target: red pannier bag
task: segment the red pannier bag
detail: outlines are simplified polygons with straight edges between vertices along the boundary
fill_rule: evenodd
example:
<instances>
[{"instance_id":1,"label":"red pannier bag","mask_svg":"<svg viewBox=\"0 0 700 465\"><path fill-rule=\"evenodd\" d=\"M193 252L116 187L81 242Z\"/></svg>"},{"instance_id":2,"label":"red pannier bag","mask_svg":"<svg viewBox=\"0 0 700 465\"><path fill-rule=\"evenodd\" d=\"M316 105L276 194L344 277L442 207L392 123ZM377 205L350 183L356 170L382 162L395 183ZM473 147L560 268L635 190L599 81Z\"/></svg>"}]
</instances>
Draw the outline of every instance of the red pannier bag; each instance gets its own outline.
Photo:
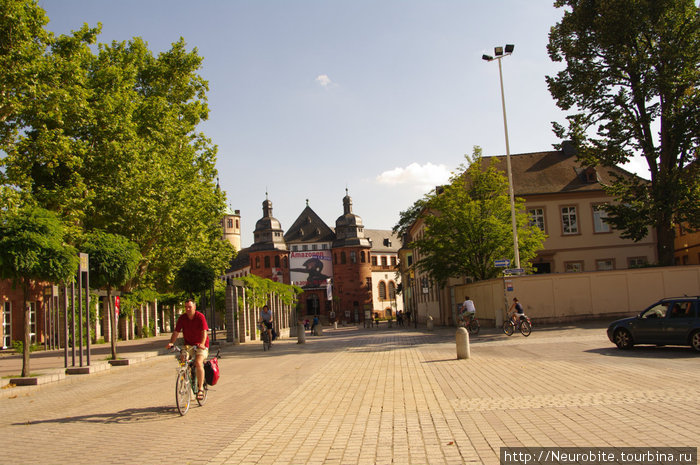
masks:
<instances>
[{"instance_id":1,"label":"red pannier bag","mask_svg":"<svg viewBox=\"0 0 700 465\"><path fill-rule=\"evenodd\" d=\"M215 385L218 381L220 377L220 373L218 363L218 358L213 358L204 363L205 377L206 383L211 386Z\"/></svg>"}]
</instances>

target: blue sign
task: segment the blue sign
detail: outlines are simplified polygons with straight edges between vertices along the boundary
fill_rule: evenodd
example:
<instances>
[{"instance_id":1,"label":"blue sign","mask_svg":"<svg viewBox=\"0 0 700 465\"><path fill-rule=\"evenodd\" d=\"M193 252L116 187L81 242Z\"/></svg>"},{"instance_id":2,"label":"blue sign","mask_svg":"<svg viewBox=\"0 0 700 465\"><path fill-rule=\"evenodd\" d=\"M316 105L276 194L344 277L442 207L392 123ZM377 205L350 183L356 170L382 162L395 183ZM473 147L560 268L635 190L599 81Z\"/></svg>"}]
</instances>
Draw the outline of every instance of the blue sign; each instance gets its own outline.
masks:
<instances>
[{"instance_id":1,"label":"blue sign","mask_svg":"<svg viewBox=\"0 0 700 465\"><path fill-rule=\"evenodd\" d=\"M520 274L524 273L524 269L520 268L515 268L517 269L506 269L505 268L504 273L509 274Z\"/></svg>"},{"instance_id":2,"label":"blue sign","mask_svg":"<svg viewBox=\"0 0 700 465\"><path fill-rule=\"evenodd\" d=\"M510 259L501 259L499 260L495 260L494 264L496 268L497 267L502 267L504 268L510 266Z\"/></svg>"}]
</instances>

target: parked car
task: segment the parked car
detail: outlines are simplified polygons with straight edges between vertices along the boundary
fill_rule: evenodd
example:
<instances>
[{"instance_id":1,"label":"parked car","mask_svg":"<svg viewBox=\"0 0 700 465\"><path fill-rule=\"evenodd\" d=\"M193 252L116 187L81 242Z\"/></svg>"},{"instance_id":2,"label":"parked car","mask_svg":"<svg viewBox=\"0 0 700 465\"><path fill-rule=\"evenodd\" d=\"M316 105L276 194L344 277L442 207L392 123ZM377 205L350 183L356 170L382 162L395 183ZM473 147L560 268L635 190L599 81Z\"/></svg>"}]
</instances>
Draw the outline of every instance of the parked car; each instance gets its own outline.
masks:
<instances>
[{"instance_id":1,"label":"parked car","mask_svg":"<svg viewBox=\"0 0 700 465\"><path fill-rule=\"evenodd\" d=\"M700 296L686 297L666 298L655 303L634 317L618 320L610 324L607 330L608 338L621 349L630 349L636 344L677 345L690 346L696 351L700 352Z\"/></svg>"}]
</instances>

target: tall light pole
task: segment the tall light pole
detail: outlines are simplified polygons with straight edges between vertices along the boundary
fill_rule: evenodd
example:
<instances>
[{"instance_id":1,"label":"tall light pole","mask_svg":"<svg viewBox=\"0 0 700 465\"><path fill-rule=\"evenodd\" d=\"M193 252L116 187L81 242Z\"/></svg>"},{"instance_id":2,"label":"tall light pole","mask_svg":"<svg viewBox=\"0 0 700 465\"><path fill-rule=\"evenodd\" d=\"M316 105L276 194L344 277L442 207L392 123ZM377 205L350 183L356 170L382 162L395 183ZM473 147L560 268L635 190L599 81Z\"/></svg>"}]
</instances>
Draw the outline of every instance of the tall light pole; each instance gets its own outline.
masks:
<instances>
[{"instance_id":1,"label":"tall light pole","mask_svg":"<svg viewBox=\"0 0 700 465\"><path fill-rule=\"evenodd\" d=\"M505 54L503 47L494 47L494 53L495 57L483 54L482 59L486 61L498 61L503 114L506 150L507 170L511 212L514 252L515 268L520 268L520 262L518 241L517 226L515 211L514 195L512 174L507 123L502 72L501 59L512 54L514 47L513 43L505 45Z\"/></svg>"}]
</instances>

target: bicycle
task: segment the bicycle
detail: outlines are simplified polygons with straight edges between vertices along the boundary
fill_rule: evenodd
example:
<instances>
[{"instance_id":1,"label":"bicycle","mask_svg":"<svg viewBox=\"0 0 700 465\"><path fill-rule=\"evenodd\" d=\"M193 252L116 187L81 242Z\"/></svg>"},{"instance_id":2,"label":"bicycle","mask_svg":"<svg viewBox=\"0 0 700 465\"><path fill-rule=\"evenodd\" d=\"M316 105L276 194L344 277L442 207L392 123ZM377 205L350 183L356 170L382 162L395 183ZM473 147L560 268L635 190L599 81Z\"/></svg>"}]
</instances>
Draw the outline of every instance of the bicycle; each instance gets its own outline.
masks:
<instances>
[{"instance_id":1,"label":"bicycle","mask_svg":"<svg viewBox=\"0 0 700 465\"><path fill-rule=\"evenodd\" d=\"M263 343L263 350L265 351L270 350L272 346L272 342L270 336L270 334L267 329L264 325L260 326L261 335L261 339Z\"/></svg>"},{"instance_id":2,"label":"bicycle","mask_svg":"<svg viewBox=\"0 0 700 465\"><path fill-rule=\"evenodd\" d=\"M196 368L194 364L194 360L185 349L174 345L172 349L178 352L177 358L179 365L177 372L177 376L175 389L176 405L181 416L185 415L189 409L191 402L192 395L193 393L199 406L203 406L207 401L208 389L208 385L205 378L202 386L203 394L202 399L197 398L198 386L196 374ZM220 349L214 358L218 359L220 356Z\"/></svg>"},{"instance_id":3,"label":"bicycle","mask_svg":"<svg viewBox=\"0 0 700 465\"><path fill-rule=\"evenodd\" d=\"M512 336L516 329L520 331L523 336L527 337L531 334L532 328L532 324L530 319L525 315L521 313L515 324L512 320L512 318L508 318L503 324L503 330L506 335Z\"/></svg>"},{"instance_id":4,"label":"bicycle","mask_svg":"<svg viewBox=\"0 0 700 465\"><path fill-rule=\"evenodd\" d=\"M467 317L467 314L463 313L458 318L458 325L461 327L465 327L470 335L474 335L474 336L478 335L480 329L480 325L477 318L476 318L475 314L472 314L471 317Z\"/></svg>"}]
</instances>

